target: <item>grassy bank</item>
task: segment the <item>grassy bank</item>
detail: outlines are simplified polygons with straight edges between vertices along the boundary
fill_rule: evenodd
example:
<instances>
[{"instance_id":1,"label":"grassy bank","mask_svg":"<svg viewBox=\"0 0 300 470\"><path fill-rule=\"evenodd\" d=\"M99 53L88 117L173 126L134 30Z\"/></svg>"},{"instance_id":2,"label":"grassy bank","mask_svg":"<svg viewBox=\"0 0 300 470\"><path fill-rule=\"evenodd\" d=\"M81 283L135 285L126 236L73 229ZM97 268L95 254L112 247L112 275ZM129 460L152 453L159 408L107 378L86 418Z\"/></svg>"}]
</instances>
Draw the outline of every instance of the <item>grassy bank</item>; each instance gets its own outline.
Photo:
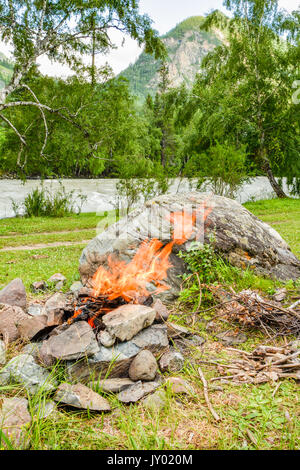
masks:
<instances>
[{"instance_id":1,"label":"grassy bank","mask_svg":"<svg viewBox=\"0 0 300 470\"><path fill-rule=\"evenodd\" d=\"M213 334L208 332L201 321L195 324L194 331L207 340L203 347L193 347L186 358L185 367L180 373L174 374L190 382L194 391L187 395L174 395L168 390L164 409L152 411L141 404L122 406L113 395L107 395L113 412L105 415L60 408L56 415L45 420L34 419L28 433L31 449L180 449L184 450L193 449L299 449L300 424L299 419L299 385L292 379L281 380L278 390L275 383L236 386L228 383L216 386L217 382L208 381L219 374L215 367L201 363L201 367L209 384L209 396L213 406L221 418L221 422L214 421L205 403L202 384L198 372L199 361L232 357L233 353L226 350ZM0 286L17 277L22 277L28 290L30 283L36 280L46 279L55 272L62 272L68 279L68 285L78 278L78 260L84 244L49 248L14 251L1 251L0 256ZM21 246L25 244L48 243L58 236L59 242L66 241L80 242L86 239L87 232L91 238L100 219L94 214L84 214L59 220L49 219L26 220L14 219L0 221L1 249L10 245ZM286 240L296 254L300 257L300 200L272 200L245 204L247 208L260 218L273 226ZM260 331L247 331L247 341L237 347L244 350L251 350L259 343L281 345L293 338L271 340ZM248 287L259 288L266 292L281 284L253 276L248 278ZM184 324L188 316L181 306L175 305L172 320ZM23 395L24 391L0 386L0 395ZM290 296L295 294L293 283L288 283ZM32 408L39 401L41 397L31 399ZM15 355L16 349L11 348L10 355ZM225 324L227 330L232 325ZM210 311L212 318L215 311Z\"/></svg>"}]
</instances>

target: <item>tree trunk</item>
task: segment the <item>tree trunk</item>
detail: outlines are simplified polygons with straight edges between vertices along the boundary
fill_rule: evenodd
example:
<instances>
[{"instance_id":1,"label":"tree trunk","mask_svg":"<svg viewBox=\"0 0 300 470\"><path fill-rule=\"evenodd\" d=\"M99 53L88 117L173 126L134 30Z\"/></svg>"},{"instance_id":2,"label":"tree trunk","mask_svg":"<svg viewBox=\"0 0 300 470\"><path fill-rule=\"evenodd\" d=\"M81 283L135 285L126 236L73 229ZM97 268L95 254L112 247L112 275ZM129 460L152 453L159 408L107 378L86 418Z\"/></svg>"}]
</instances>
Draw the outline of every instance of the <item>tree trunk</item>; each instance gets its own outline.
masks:
<instances>
[{"instance_id":1,"label":"tree trunk","mask_svg":"<svg viewBox=\"0 0 300 470\"><path fill-rule=\"evenodd\" d=\"M277 182L273 174L269 161L265 157L262 164L262 169L266 174L272 187L278 198L286 198L288 197L284 192L280 185Z\"/></svg>"}]
</instances>

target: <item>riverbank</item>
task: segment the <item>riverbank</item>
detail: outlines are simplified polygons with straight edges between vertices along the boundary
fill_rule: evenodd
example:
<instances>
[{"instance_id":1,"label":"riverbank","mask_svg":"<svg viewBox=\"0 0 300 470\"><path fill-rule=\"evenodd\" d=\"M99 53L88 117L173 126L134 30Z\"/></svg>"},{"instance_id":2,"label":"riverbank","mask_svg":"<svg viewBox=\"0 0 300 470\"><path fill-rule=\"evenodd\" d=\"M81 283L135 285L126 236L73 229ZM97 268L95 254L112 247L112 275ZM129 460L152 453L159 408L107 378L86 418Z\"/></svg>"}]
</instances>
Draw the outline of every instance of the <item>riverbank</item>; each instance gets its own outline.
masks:
<instances>
[{"instance_id":1,"label":"riverbank","mask_svg":"<svg viewBox=\"0 0 300 470\"><path fill-rule=\"evenodd\" d=\"M60 182L68 192L74 190L76 195L81 193L88 198L82 207L82 212L87 213L110 211L115 209L116 203L116 186L119 179L64 179ZM19 204L23 202L26 195L34 189L40 186L40 180L27 180L25 183L18 180L4 179L0 181L0 219L15 216L12 206L12 200ZM258 177L252 179L249 183L245 183L238 192L236 198L238 202L243 203L254 200L269 199L273 197L274 193L267 178L263 177ZM187 179L178 179L173 180L168 192L172 193L190 191L189 182ZM44 180L44 187L50 191L54 191L59 188L60 180ZM284 180L284 190L288 195L288 188Z\"/></svg>"}]
</instances>

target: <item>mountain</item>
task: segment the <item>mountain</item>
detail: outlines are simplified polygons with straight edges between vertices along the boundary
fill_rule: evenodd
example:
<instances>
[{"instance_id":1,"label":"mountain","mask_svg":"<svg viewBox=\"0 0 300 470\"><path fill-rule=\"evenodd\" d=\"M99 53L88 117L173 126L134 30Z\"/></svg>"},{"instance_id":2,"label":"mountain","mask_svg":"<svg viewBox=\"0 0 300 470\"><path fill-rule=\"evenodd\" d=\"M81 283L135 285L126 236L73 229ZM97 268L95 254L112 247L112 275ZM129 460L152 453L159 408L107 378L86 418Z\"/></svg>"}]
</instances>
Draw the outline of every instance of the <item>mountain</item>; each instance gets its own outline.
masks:
<instances>
[{"instance_id":1,"label":"mountain","mask_svg":"<svg viewBox=\"0 0 300 470\"><path fill-rule=\"evenodd\" d=\"M5 86L3 85L8 83L12 75L13 71L13 63L8 59L0 52L0 89L4 87Z\"/></svg>"},{"instance_id":2,"label":"mountain","mask_svg":"<svg viewBox=\"0 0 300 470\"><path fill-rule=\"evenodd\" d=\"M190 87L194 80L196 74L199 70L200 65L203 58L207 53L211 51L224 40L224 36L221 31L217 30L210 32L200 31L200 27L205 18L200 16L195 16L187 19L180 23L160 39L164 42L168 52L169 78L172 86L176 87L183 83ZM158 71L161 64L154 57L143 52L139 57L136 62L123 71L120 75L128 79L130 84L130 88L134 95L140 98L144 98L149 94L154 95L156 91L159 80L159 76Z\"/></svg>"}]
</instances>

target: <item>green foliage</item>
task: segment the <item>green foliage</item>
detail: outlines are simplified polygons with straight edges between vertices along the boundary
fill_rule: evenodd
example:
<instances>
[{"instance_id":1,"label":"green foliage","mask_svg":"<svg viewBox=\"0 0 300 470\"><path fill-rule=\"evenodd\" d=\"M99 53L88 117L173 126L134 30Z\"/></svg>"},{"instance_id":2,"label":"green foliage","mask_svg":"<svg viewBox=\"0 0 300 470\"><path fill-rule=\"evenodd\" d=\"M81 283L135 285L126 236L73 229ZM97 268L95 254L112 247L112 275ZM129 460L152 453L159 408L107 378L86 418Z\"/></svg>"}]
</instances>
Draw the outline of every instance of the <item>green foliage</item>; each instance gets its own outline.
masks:
<instances>
[{"instance_id":1,"label":"green foliage","mask_svg":"<svg viewBox=\"0 0 300 470\"><path fill-rule=\"evenodd\" d=\"M43 117L37 108L27 106L24 110L17 106L5 112L6 117L13 121L21 133L26 137L27 145L20 154L19 149L19 140L13 130L5 126L5 140L2 145L1 150L0 171L12 173L17 172L18 176L24 177L31 176L57 177L70 176L92 176L107 175L113 173L117 176L122 176L119 166L120 159L126 161L129 155L137 156L143 154L141 138L144 134L143 122L137 118L133 98L129 95L127 82L122 79L108 79L104 70L103 75L104 83L100 83L93 87L85 80L79 76L70 78L66 81L44 77L38 77L32 78L29 84L41 101L48 102L57 109L67 107L72 116L76 116L76 127L67 119L62 119L60 115L46 111L48 139L41 158L40 152L45 136L45 126ZM11 99L31 100L29 92L25 90L11 96Z\"/></svg>"},{"instance_id":2,"label":"green foliage","mask_svg":"<svg viewBox=\"0 0 300 470\"><path fill-rule=\"evenodd\" d=\"M11 78L13 73L13 63L9 60L1 53L0 54L0 91L1 89L1 82L2 80L4 84L7 84Z\"/></svg>"},{"instance_id":3,"label":"green foliage","mask_svg":"<svg viewBox=\"0 0 300 470\"><path fill-rule=\"evenodd\" d=\"M193 92L193 99L191 104L198 113L195 124L195 132L199 131L199 138L195 138L198 147L203 148L214 145L215 141L224 142L228 141L237 146L245 143L249 161L256 165L258 173L267 175L274 190L281 198L284 194L273 176L288 176L291 183L293 178L300 176L299 141L299 105L292 103L293 83L299 76L299 45L292 34L297 21L296 15L288 17L278 9L278 1L259 0L225 1L224 4L233 12L233 17L226 20L228 35L228 43L221 45L206 56L203 62L202 72L197 78ZM203 28L208 30L212 27L224 27L224 18L215 12L204 21Z\"/></svg>"},{"instance_id":4,"label":"green foliage","mask_svg":"<svg viewBox=\"0 0 300 470\"><path fill-rule=\"evenodd\" d=\"M161 38L167 49L167 56L165 60L170 63L174 62L175 54L183 40L189 42L193 40L199 43L199 63L201 62L203 54L202 46L205 41L210 45L219 45L220 41L214 32L200 31L200 27L205 19L200 16L194 16L183 21ZM143 52L134 64L128 65L130 66L119 74L129 80L130 88L133 95L137 96L139 100L144 100L149 93L153 98L158 89L159 77L159 71L161 67L161 60L156 60L155 57L148 55ZM186 83L187 77L182 77ZM197 66L195 66L195 74L197 70ZM197 35L193 35L196 31ZM170 43L169 39L173 41Z\"/></svg>"},{"instance_id":5,"label":"green foliage","mask_svg":"<svg viewBox=\"0 0 300 470\"><path fill-rule=\"evenodd\" d=\"M184 169L184 174L189 177L194 178L198 178L198 188L205 189L209 187L215 194L227 197L234 198L237 191L249 177L249 171L247 171L245 145L238 149L233 145L216 143L216 145L209 147L206 153L202 153L199 155L193 155L188 161Z\"/></svg>"},{"instance_id":6,"label":"green foliage","mask_svg":"<svg viewBox=\"0 0 300 470\"><path fill-rule=\"evenodd\" d=\"M84 202L86 201L87 197L81 194L76 195L74 190L67 192L61 184L60 189L54 192L45 189L42 184L41 188L33 189L25 198L24 203L20 206L12 200L13 209L17 215L20 215L20 211L26 217L61 217L72 214L80 214Z\"/></svg>"}]
</instances>

